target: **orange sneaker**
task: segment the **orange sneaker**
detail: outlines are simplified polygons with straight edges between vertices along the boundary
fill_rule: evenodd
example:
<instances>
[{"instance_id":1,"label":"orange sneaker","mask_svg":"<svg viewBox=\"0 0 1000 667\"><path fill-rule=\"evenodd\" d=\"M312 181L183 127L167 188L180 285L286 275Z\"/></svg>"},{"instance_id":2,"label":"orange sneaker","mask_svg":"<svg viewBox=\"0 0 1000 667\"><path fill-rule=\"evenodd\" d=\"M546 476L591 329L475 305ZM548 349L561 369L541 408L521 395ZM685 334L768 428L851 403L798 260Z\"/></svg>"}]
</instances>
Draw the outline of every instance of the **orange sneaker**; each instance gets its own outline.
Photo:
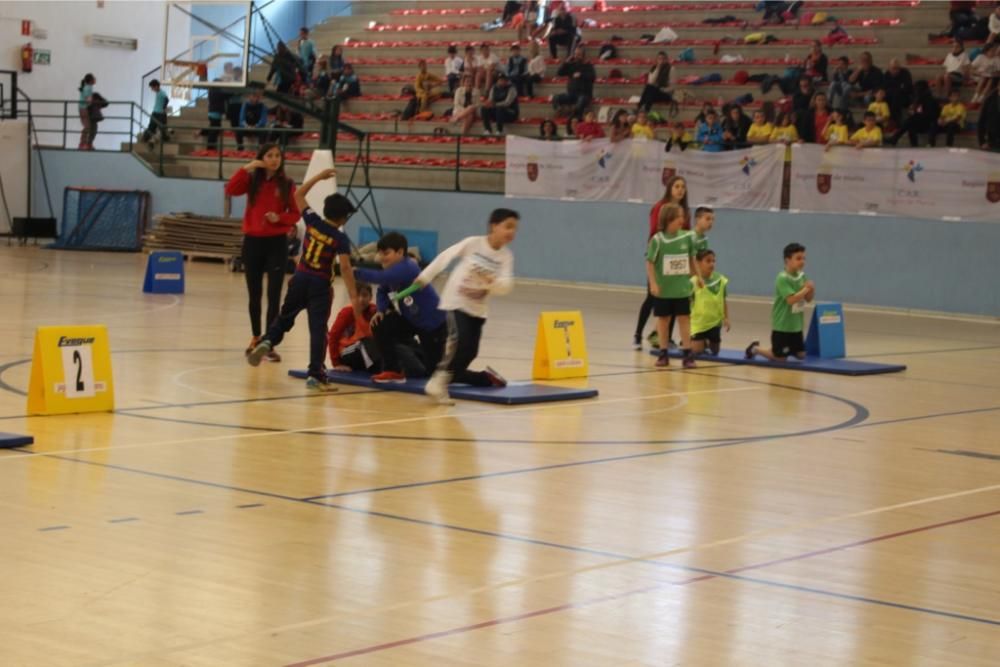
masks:
<instances>
[{"instance_id":1,"label":"orange sneaker","mask_svg":"<svg viewBox=\"0 0 1000 667\"><path fill-rule=\"evenodd\" d=\"M253 336L248 346L245 351L245 356L249 356L250 354L259 343L262 337L257 336Z\"/></svg>"},{"instance_id":2,"label":"orange sneaker","mask_svg":"<svg viewBox=\"0 0 1000 667\"><path fill-rule=\"evenodd\" d=\"M392 383L401 384L406 382L406 377L402 373L391 371L384 371L373 376L372 381L378 384Z\"/></svg>"}]
</instances>

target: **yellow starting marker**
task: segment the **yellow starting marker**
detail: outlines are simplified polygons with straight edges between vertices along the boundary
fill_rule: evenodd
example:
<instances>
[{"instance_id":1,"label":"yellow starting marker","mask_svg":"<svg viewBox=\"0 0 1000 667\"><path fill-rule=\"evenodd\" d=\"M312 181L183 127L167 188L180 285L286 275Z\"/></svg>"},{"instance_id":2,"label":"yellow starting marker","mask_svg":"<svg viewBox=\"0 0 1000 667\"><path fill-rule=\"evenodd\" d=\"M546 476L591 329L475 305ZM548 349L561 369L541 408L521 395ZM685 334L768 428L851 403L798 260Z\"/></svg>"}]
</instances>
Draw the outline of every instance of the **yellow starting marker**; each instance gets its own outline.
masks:
<instances>
[{"instance_id":1,"label":"yellow starting marker","mask_svg":"<svg viewBox=\"0 0 1000 667\"><path fill-rule=\"evenodd\" d=\"M539 317L533 365L532 379L549 380L587 377L589 371L583 319L579 311L542 312Z\"/></svg>"},{"instance_id":2,"label":"yellow starting marker","mask_svg":"<svg viewBox=\"0 0 1000 667\"><path fill-rule=\"evenodd\" d=\"M103 325L89 326L49 326L36 328L27 406L28 414L43 415L109 411L114 409L112 370L107 332Z\"/></svg>"}]
</instances>

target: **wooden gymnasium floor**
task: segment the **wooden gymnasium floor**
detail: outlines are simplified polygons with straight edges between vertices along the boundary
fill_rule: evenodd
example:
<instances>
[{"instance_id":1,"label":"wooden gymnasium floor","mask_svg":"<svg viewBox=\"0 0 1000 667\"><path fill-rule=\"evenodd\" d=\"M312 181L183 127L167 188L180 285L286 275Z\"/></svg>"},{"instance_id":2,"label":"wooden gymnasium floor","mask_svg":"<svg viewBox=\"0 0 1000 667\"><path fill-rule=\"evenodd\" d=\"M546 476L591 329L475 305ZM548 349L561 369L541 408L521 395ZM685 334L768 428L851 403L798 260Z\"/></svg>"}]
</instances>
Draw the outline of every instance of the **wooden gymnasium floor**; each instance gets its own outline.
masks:
<instances>
[{"instance_id":1,"label":"wooden gymnasium floor","mask_svg":"<svg viewBox=\"0 0 1000 667\"><path fill-rule=\"evenodd\" d=\"M524 286L495 303L482 358L518 379L529 375L536 314L542 309L584 308L597 400L512 408L466 403L447 409L410 396L344 388L338 395L310 396L285 371L304 364L306 329L299 326L281 349L287 362L250 369L241 356L247 331L242 278L211 264L190 264L187 295L145 297L140 290L144 260L141 256L0 248L0 430L34 434L31 449L0 451L0 666L172 665L690 665L694 666L997 665L1000 648L1000 328L996 323L848 312L851 355L907 363L906 374L853 378L705 364L696 371L653 371L650 358L626 347L639 293ZM34 326L61 323L106 323L112 340L118 410L113 414L28 418L24 417ZM768 334L768 306L736 302L732 343Z\"/></svg>"}]
</instances>

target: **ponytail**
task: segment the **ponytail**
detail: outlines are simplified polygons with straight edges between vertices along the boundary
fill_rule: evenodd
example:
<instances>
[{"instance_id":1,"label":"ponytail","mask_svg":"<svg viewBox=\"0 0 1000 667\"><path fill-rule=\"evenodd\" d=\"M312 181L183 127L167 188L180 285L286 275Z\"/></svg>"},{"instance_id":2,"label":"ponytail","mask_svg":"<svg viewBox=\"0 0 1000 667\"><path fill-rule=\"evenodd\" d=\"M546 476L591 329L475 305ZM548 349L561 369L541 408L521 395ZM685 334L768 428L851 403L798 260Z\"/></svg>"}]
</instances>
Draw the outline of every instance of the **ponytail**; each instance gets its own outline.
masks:
<instances>
[{"instance_id":1,"label":"ponytail","mask_svg":"<svg viewBox=\"0 0 1000 667\"><path fill-rule=\"evenodd\" d=\"M94 75L91 73L87 73L81 81L78 91L82 92L85 86L93 84L95 81Z\"/></svg>"}]
</instances>

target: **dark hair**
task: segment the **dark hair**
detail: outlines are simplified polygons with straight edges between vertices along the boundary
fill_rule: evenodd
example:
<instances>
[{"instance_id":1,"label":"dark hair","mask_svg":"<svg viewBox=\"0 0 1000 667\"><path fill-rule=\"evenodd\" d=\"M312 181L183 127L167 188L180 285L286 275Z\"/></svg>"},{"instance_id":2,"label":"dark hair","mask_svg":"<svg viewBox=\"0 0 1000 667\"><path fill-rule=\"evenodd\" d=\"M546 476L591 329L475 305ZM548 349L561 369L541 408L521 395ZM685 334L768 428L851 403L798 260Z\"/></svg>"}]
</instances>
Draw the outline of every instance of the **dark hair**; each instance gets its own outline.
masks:
<instances>
[{"instance_id":1,"label":"dark hair","mask_svg":"<svg viewBox=\"0 0 1000 667\"><path fill-rule=\"evenodd\" d=\"M686 217L687 217L689 210L687 186L686 179L679 175L675 175L669 179L665 187L664 194L660 201L665 205L670 204L671 202L671 192L674 184L679 180L684 181L685 187L685 195L678 204L683 208Z\"/></svg>"},{"instance_id":2,"label":"dark hair","mask_svg":"<svg viewBox=\"0 0 1000 667\"><path fill-rule=\"evenodd\" d=\"M667 52L662 50L657 53L657 56L662 56L667 57Z\"/></svg>"},{"instance_id":3,"label":"dark hair","mask_svg":"<svg viewBox=\"0 0 1000 667\"><path fill-rule=\"evenodd\" d=\"M849 64L849 58L846 56L839 56L838 61L843 63L845 64Z\"/></svg>"},{"instance_id":4,"label":"dark hair","mask_svg":"<svg viewBox=\"0 0 1000 667\"><path fill-rule=\"evenodd\" d=\"M558 131L557 126L552 119L545 119L540 125L540 130L539 132L540 136L545 136L545 127L552 127L552 132L551 136L556 137L558 136Z\"/></svg>"},{"instance_id":5,"label":"dark hair","mask_svg":"<svg viewBox=\"0 0 1000 667\"><path fill-rule=\"evenodd\" d=\"M346 221L356 210L348 198L341 194L337 193L325 197L323 211L323 217L327 220L334 222Z\"/></svg>"},{"instance_id":6,"label":"dark hair","mask_svg":"<svg viewBox=\"0 0 1000 667\"><path fill-rule=\"evenodd\" d=\"M717 254L713 250L706 248L697 251L695 257L697 261L700 261L706 257L710 255L714 256Z\"/></svg>"},{"instance_id":7,"label":"dark hair","mask_svg":"<svg viewBox=\"0 0 1000 667\"><path fill-rule=\"evenodd\" d=\"M405 235L398 232L389 232L381 237L377 243L377 250L384 252L388 250L397 251L402 250L405 254L408 249L408 240Z\"/></svg>"},{"instance_id":8,"label":"dark hair","mask_svg":"<svg viewBox=\"0 0 1000 667\"><path fill-rule=\"evenodd\" d=\"M714 209L709 206L702 205L697 207L695 211L695 217L696 219L701 216L705 214L714 214Z\"/></svg>"},{"instance_id":9,"label":"dark hair","mask_svg":"<svg viewBox=\"0 0 1000 667\"><path fill-rule=\"evenodd\" d=\"M161 84L160 84L159 80L155 79L153 79L149 82L148 86L151 88L159 88Z\"/></svg>"},{"instance_id":10,"label":"dark hair","mask_svg":"<svg viewBox=\"0 0 1000 667\"><path fill-rule=\"evenodd\" d=\"M686 209L676 204L665 204L658 213L657 228L659 232L664 232L669 223L677 219L685 220L686 216Z\"/></svg>"},{"instance_id":11,"label":"dark hair","mask_svg":"<svg viewBox=\"0 0 1000 667\"><path fill-rule=\"evenodd\" d=\"M78 88L81 93L86 85L93 85L96 81L96 79L92 73L87 73L81 81L80 87Z\"/></svg>"},{"instance_id":12,"label":"dark hair","mask_svg":"<svg viewBox=\"0 0 1000 667\"><path fill-rule=\"evenodd\" d=\"M876 115L874 112L870 111L866 111L863 116L863 118L867 120L868 118L875 119L876 119Z\"/></svg>"},{"instance_id":13,"label":"dark hair","mask_svg":"<svg viewBox=\"0 0 1000 667\"><path fill-rule=\"evenodd\" d=\"M282 160L273 177L283 206L287 208L291 205L291 195L292 181L285 174L284 156L281 152ZM266 173L264 169L256 169L252 175L248 189L248 204L253 206L262 183L266 180ZM272 143L260 145L255 158L260 161L271 149L278 149L281 153L280 145Z\"/></svg>"},{"instance_id":14,"label":"dark hair","mask_svg":"<svg viewBox=\"0 0 1000 667\"><path fill-rule=\"evenodd\" d=\"M305 32L307 35L309 32L309 28L307 27L301 27L300 30L300 32Z\"/></svg>"},{"instance_id":15,"label":"dark hair","mask_svg":"<svg viewBox=\"0 0 1000 667\"><path fill-rule=\"evenodd\" d=\"M370 284L361 282L356 282L356 289L357 293L367 292L371 296L373 292L372 286Z\"/></svg>"},{"instance_id":16,"label":"dark hair","mask_svg":"<svg viewBox=\"0 0 1000 667\"><path fill-rule=\"evenodd\" d=\"M956 37L952 40L955 42L964 50L964 40Z\"/></svg>"},{"instance_id":17,"label":"dark hair","mask_svg":"<svg viewBox=\"0 0 1000 667\"><path fill-rule=\"evenodd\" d=\"M457 54L457 49L455 45L450 45L447 49L447 53L452 54Z\"/></svg>"},{"instance_id":18,"label":"dark hair","mask_svg":"<svg viewBox=\"0 0 1000 667\"><path fill-rule=\"evenodd\" d=\"M520 219L519 213L511 209L503 208L497 208L492 211L489 218L488 223L491 227L504 221L509 218Z\"/></svg>"},{"instance_id":19,"label":"dark hair","mask_svg":"<svg viewBox=\"0 0 1000 667\"><path fill-rule=\"evenodd\" d=\"M780 112L775 122L775 124L780 127L787 117L790 124L794 125L795 121L795 116L794 112L788 111L784 112Z\"/></svg>"},{"instance_id":20,"label":"dark hair","mask_svg":"<svg viewBox=\"0 0 1000 667\"><path fill-rule=\"evenodd\" d=\"M619 109L612 117L611 125L615 127L621 127L618 120L624 117L627 123L628 111L625 109Z\"/></svg>"},{"instance_id":21,"label":"dark hair","mask_svg":"<svg viewBox=\"0 0 1000 667\"><path fill-rule=\"evenodd\" d=\"M805 246L799 243L793 242L785 246L783 250L783 256L786 260L792 257L793 255L806 250Z\"/></svg>"}]
</instances>

